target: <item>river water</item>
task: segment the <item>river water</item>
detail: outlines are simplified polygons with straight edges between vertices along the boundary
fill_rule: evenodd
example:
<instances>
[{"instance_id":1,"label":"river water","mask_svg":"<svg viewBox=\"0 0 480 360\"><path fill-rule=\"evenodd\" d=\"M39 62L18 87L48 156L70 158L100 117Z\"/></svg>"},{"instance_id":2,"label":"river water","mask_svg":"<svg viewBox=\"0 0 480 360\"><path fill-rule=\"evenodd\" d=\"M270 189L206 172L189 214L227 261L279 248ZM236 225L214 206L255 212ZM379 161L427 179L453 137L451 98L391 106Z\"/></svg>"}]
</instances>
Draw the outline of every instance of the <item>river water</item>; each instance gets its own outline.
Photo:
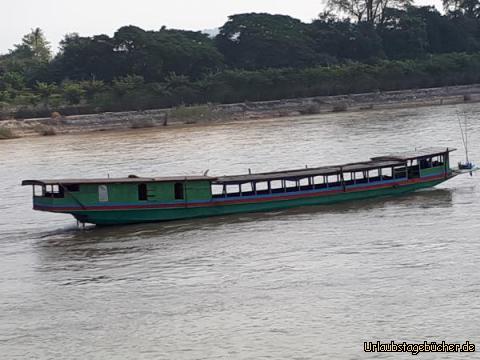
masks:
<instances>
[{"instance_id":1,"label":"river water","mask_svg":"<svg viewBox=\"0 0 480 360\"><path fill-rule=\"evenodd\" d=\"M31 211L31 189L19 186L22 179L68 177L199 174L210 168L210 176L292 168L356 161L391 152L436 145L462 148L456 112L465 112L470 119L471 157L480 161L480 104L462 105L338 114L181 128L151 129L18 139L0 142L0 355L1 359L331 359L390 358L389 354L364 354L363 341L402 342L445 341L461 343L467 340L480 346L479 332L480 310L480 204L479 177L460 176L433 189L395 198L388 198L259 214L251 214L167 223L78 230L72 217ZM451 358L453 354L422 354L423 359ZM461 150L452 154L452 164L464 157Z\"/></svg>"}]
</instances>

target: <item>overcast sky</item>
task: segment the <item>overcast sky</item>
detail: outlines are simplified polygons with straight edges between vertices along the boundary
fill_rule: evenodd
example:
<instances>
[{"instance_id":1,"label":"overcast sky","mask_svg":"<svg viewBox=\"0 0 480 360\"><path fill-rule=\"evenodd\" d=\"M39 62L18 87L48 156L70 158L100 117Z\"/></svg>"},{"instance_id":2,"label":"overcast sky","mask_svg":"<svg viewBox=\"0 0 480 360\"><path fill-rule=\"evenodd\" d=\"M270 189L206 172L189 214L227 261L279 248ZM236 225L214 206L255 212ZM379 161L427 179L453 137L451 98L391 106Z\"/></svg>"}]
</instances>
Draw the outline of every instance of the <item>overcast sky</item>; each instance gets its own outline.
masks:
<instances>
[{"instance_id":1,"label":"overcast sky","mask_svg":"<svg viewBox=\"0 0 480 360\"><path fill-rule=\"evenodd\" d=\"M106 34L111 35L120 27L126 25L135 25L147 30L160 29L162 25L172 28L195 30L209 29L219 27L225 23L229 15L247 12L266 12L274 14L285 14L309 22L319 14L325 8L325 0L196 0L79 0L75 1L63 0L3 0L0 20L0 53L6 53L14 44L19 43L23 35L29 32L31 28L39 27L43 29L54 50L66 33L76 32L84 36L88 36L96 34ZM417 4L434 4L440 9L441 0L416 0Z\"/></svg>"}]
</instances>

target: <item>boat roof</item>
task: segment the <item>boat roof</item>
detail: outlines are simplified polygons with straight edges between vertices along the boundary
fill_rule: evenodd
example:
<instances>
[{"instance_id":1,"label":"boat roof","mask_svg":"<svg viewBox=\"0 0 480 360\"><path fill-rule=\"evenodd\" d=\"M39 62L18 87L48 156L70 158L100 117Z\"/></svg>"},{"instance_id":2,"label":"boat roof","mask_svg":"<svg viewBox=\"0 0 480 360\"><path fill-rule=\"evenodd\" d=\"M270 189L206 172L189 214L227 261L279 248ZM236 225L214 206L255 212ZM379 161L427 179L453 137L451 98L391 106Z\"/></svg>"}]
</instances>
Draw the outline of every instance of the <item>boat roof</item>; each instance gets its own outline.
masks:
<instances>
[{"instance_id":1,"label":"boat roof","mask_svg":"<svg viewBox=\"0 0 480 360\"><path fill-rule=\"evenodd\" d=\"M154 177L150 178L144 177L128 176L130 177L118 178L112 178L78 179L56 179L34 180L23 180L21 185L56 185L63 184L61 185L78 184L102 184L125 183L140 183L163 182L171 182L194 181L200 181L202 180L211 181L215 179L214 177L204 176L183 176L161 177Z\"/></svg>"},{"instance_id":2,"label":"boat roof","mask_svg":"<svg viewBox=\"0 0 480 360\"><path fill-rule=\"evenodd\" d=\"M291 179L294 180L301 178L312 176L325 176L339 173L341 171L346 171L350 172L367 170L382 167L388 167L401 165L405 164L403 162L387 160L388 161L372 161L346 164L342 165L330 166L311 168L306 168L294 170L260 173L239 175L223 176L218 177L214 182L219 183L237 183L253 181L257 181L278 180L282 179L287 180Z\"/></svg>"},{"instance_id":3,"label":"boat roof","mask_svg":"<svg viewBox=\"0 0 480 360\"><path fill-rule=\"evenodd\" d=\"M42 185L95 184L134 183L171 182L196 181L210 181L217 184L233 184L244 183L252 181L282 180L299 180L297 179L313 176L323 176L336 174L342 171L347 172L364 171L377 168L400 166L405 164L405 161L413 159L444 154L456 150L455 148L435 147L419 149L413 151L396 153L373 158L369 161L363 162L347 163L347 164L282 171L213 177L207 176L192 176L158 177L146 178L148 177L139 177L132 175L128 177L120 178L77 179L24 180L21 185Z\"/></svg>"},{"instance_id":4,"label":"boat roof","mask_svg":"<svg viewBox=\"0 0 480 360\"><path fill-rule=\"evenodd\" d=\"M403 161L410 160L423 157L440 155L445 153L450 152L457 150L456 148L436 147L430 147L428 148L416 149L413 151L401 152L393 153L388 155L377 157L370 159L374 161L381 160L398 160Z\"/></svg>"},{"instance_id":5,"label":"boat roof","mask_svg":"<svg viewBox=\"0 0 480 360\"><path fill-rule=\"evenodd\" d=\"M434 156L457 150L455 148L435 147L429 147L431 148L415 149L414 151L395 153L384 156L371 158L371 161L350 163L341 165L335 165L322 167L308 168L294 170L249 174L226 176L220 176L214 181L217 183L239 183L253 181L261 181L285 179L286 180L291 179L293 180L305 177L314 176L323 176L335 174L341 171L348 172L363 171L377 168L399 166L404 165L405 161L407 160L429 156Z\"/></svg>"}]
</instances>

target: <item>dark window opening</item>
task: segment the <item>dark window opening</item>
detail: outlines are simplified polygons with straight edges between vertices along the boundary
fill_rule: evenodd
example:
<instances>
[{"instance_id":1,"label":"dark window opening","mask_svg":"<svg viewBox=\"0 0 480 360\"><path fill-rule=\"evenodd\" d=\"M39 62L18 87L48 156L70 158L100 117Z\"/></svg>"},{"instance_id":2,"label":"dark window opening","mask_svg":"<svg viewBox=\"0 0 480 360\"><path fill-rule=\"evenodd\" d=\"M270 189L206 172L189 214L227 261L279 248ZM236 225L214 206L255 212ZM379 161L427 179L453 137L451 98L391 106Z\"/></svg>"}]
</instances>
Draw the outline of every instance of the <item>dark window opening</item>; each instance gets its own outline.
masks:
<instances>
[{"instance_id":1,"label":"dark window opening","mask_svg":"<svg viewBox=\"0 0 480 360\"><path fill-rule=\"evenodd\" d=\"M420 176L420 170L418 165L416 165L408 167L408 178L410 179L415 178L419 178Z\"/></svg>"},{"instance_id":2,"label":"dark window opening","mask_svg":"<svg viewBox=\"0 0 480 360\"><path fill-rule=\"evenodd\" d=\"M147 184L139 184L138 187L138 196L139 200L144 201L148 200L148 197Z\"/></svg>"},{"instance_id":3,"label":"dark window opening","mask_svg":"<svg viewBox=\"0 0 480 360\"><path fill-rule=\"evenodd\" d=\"M47 185L45 188L45 197L60 198L64 198L64 190L62 186L58 185Z\"/></svg>"},{"instance_id":4,"label":"dark window opening","mask_svg":"<svg viewBox=\"0 0 480 360\"><path fill-rule=\"evenodd\" d=\"M175 195L175 199L178 200L184 199L184 188L183 183L175 183L174 188Z\"/></svg>"},{"instance_id":5,"label":"dark window opening","mask_svg":"<svg viewBox=\"0 0 480 360\"><path fill-rule=\"evenodd\" d=\"M65 185L66 190L70 192L76 192L80 191L80 185L78 184L69 184Z\"/></svg>"},{"instance_id":6,"label":"dark window opening","mask_svg":"<svg viewBox=\"0 0 480 360\"><path fill-rule=\"evenodd\" d=\"M394 167L393 172L393 177L394 179L405 178L407 175L407 168L403 166L397 166L399 167Z\"/></svg>"},{"instance_id":7,"label":"dark window opening","mask_svg":"<svg viewBox=\"0 0 480 360\"><path fill-rule=\"evenodd\" d=\"M432 166L432 159L430 158L424 158L420 160L420 168L422 169L431 168Z\"/></svg>"}]
</instances>

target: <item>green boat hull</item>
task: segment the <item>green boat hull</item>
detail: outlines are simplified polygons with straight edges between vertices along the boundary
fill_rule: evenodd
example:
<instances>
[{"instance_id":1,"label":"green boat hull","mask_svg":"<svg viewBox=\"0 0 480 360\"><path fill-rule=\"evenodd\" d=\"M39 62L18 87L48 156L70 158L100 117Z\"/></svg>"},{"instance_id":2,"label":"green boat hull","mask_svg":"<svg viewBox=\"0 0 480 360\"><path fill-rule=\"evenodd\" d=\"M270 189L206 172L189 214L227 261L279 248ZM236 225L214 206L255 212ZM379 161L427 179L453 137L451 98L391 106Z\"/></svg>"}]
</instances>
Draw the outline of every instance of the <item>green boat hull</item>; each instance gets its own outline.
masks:
<instances>
[{"instance_id":1,"label":"green boat hull","mask_svg":"<svg viewBox=\"0 0 480 360\"><path fill-rule=\"evenodd\" d=\"M368 190L339 192L334 194L304 197L284 200L276 200L272 198L268 201L255 201L229 204L227 205L223 204L207 203L203 205L189 206L189 205L173 208L159 208L116 210L81 210L68 212L80 221L86 223L90 223L98 225L114 225L153 222L198 218L243 213L264 212L295 207L314 205L324 205L342 202L379 197L400 195L421 189L432 187L447 180L446 178L434 180Z\"/></svg>"}]
</instances>

